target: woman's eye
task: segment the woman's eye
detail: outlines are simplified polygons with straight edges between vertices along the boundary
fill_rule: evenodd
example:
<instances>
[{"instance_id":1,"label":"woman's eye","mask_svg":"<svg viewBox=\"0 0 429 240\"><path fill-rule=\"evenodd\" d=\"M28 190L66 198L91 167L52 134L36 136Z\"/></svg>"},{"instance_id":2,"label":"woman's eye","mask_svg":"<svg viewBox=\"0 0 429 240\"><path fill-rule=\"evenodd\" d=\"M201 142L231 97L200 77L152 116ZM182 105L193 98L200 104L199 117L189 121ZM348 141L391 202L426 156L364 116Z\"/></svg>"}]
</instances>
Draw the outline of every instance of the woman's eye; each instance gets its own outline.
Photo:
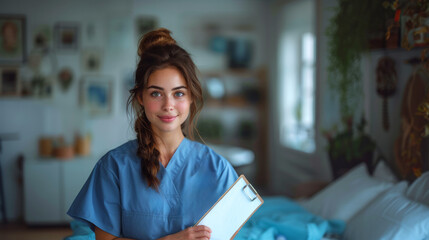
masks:
<instances>
[{"instance_id":1,"label":"woman's eye","mask_svg":"<svg viewBox=\"0 0 429 240\"><path fill-rule=\"evenodd\" d=\"M176 92L175 95L177 97L181 97L185 95L183 92Z\"/></svg>"},{"instance_id":2,"label":"woman's eye","mask_svg":"<svg viewBox=\"0 0 429 240\"><path fill-rule=\"evenodd\" d=\"M156 91L152 92L150 95L153 97L157 97L161 96L161 93L160 93Z\"/></svg>"}]
</instances>

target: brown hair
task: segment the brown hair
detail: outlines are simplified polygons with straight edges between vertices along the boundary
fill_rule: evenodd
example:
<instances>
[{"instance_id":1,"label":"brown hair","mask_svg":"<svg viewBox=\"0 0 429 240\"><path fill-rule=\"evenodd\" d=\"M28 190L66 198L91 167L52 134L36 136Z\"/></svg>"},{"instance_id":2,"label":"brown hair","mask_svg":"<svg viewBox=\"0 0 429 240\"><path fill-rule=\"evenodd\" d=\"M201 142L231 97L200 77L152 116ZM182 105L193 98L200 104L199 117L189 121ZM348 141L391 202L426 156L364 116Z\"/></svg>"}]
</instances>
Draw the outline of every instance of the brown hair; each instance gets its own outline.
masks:
<instances>
[{"instance_id":1,"label":"brown hair","mask_svg":"<svg viewBox=\"0 0 429 240\"><path fill-rule=\"evenodd\" d=\"M138 54L140 58L135 74L135 84L134 88L130 90L130 95L127 103L127 107L132 106L135 115L135 120L134 129L137 135L138 145L137 154L141 160L141 171L143 179L147 181L148 186L157 190L160 182L156 175L159 170L159 157L160 153L157 148L151 124L145 114L143 106L139 103L138 99L147 86L149 77L154 71L170 67L175 67L183 76L187 84L188 89L190 90L192 102L190 106L190 113L188 119L182 125L182 131L186 130L187 135L193 140L194 136L193 132L196 131L195 123L203 104L202 91L201 86L196 73L196 67L188 52L181 48L171 36L170 31L164 28L149 32L142 37L139 43Z\"/></svg>"}]
</instances>

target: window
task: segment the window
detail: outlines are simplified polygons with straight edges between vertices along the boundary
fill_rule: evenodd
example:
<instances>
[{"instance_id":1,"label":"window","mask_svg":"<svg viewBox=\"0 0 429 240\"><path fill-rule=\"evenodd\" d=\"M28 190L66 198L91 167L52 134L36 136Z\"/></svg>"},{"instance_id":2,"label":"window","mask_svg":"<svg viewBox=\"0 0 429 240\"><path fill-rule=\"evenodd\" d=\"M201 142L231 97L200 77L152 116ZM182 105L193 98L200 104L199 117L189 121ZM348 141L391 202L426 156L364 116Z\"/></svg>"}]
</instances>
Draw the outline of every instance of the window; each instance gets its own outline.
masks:
<instances>
[{"instance_id":1,"label":"window","mask_svg":"<svg viewBox=\"0 0 429 240\"><path fill-rule=\"evenodd\" d=\"M315 45L314 22L314 0L305 0L303 1L295 1L285 7L283 11L283 17L281 37L279 42L280 46L279 63L279 89L280 133L280 142L286 147L296 150L308 153L314 152L316 148L315 143Z\"/></svg>"}]
</instances>

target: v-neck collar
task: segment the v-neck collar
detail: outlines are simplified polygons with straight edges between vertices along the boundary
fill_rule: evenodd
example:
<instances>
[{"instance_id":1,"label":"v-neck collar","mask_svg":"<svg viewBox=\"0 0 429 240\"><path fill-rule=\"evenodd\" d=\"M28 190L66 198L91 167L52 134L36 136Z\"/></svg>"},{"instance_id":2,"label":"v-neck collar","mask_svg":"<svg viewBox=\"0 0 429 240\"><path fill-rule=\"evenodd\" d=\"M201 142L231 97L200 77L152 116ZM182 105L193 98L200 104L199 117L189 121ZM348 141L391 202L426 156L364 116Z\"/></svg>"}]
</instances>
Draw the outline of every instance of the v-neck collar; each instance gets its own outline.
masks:
<instances>
[{"instance_id":1,"label":"v-neck collar","mask_svg":"<svg viewBox=\"0 0 429 240\"><path fill-rule=\"evenodd\" d=\"M173 155L169 161L166 167L163 166L161 162L159 163L161 168L164 168L165 171L174 179L174 178L180 170L184 163L183 152L189 140L185 137L181 142L177 148Z\"/></svg>"},{"instance_id":2,"label":"v-neck collar","mask_svg":"<svg viewBox=\"0 0 429 240\"><path fill-rule=\"evenodd\" d=\"M176 186L175 180L178 175L182 169L185 161L184 158L184 151L188 149L185 145L188 145L188 139L184 138L177 148L175 152L166 167L163 166L161 162L159 162L161 170L160 173L162 176L160 191L160 193L164 195L166 200L171 208L177 210L179 209L174 207L181 204L180 194Z\"/></svg>"}]
</instances>

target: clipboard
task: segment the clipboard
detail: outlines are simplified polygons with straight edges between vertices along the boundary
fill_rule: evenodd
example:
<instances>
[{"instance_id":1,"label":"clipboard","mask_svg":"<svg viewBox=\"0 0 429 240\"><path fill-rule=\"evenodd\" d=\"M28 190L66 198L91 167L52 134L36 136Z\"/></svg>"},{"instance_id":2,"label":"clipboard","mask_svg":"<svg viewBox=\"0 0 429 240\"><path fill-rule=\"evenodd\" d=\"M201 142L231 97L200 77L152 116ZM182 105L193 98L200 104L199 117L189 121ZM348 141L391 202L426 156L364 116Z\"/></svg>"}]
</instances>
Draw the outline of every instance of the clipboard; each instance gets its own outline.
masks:
<instances>
[{"instance_id":1,"label":"clipboard","mask_svg":"<svg viewBox=\"0 0 429 240\"><path fill-rule=\"evenodd\" d=\"M212 240L220 240L233 239L242 227L263 203L264 201L248 181L244 175L241 175L235 182L217 201L194 226L203 225L207 226L212 230L211 237Z\"/></svg>"}]
</instances>

